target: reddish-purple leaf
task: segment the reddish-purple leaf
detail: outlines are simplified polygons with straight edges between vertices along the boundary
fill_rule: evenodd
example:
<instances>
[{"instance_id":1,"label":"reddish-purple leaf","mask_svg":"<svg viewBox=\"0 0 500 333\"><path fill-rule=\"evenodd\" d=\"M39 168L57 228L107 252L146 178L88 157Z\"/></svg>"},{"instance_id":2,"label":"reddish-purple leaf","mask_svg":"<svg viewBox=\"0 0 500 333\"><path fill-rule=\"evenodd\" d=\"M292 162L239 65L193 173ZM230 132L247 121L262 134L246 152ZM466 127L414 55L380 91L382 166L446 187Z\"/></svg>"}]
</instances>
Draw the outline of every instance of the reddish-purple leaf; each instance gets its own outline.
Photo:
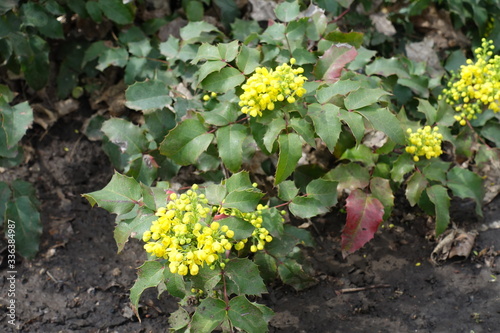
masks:
<instances>
[{"instance_id":1,"label":"reddish-purple leaf","mask_svg":"<svg viewBox=\"0 0 500 333\"><path fill-rule=\"evenodd\" d=\"M381 202L372 196L367 194L357 188L356 190L352 191L346 201L347 221L342 233L342 240L341 245L344 258L365 245L368 241L372 239L379 226L382 221L384 213L384 208Z\"/></svg>"},{"instance_id":2,"label":"reddish-purple leaf","mask_svg":"<svg viewBox=\"0 0 500 333\"><path fill-rule=\"evenodd\" d=\"M230 215L222 214L218 214L213 217L213 221L216 221L230 217Z\"/></svg>"},{"instance_id":3,"label":"reddish-purple leaf","mask_svg":"<svg viewBox=\"0 0 500 333\"><path fill-rule=\"evenodd\" d=\"M330 47L323 55L318 61L314 69L314 73L317 77L322 79L327 82L332 83L336 82L340 78L342 70L345 66L347 64L355 59L358 53L354 47L348 44L337 44Z\"/></svg>"}]
</instances>

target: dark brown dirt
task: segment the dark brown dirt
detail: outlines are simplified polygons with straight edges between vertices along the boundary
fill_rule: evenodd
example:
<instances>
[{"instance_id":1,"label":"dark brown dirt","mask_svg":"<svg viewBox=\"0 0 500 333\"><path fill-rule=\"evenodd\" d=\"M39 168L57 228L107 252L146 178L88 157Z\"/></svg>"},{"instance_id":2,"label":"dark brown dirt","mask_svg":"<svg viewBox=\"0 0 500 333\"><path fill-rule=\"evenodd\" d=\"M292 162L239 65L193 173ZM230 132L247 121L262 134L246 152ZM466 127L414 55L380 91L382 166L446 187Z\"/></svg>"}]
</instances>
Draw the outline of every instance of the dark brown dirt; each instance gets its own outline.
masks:
<instances>
[{"instance_id":1,"label":"dark brown dirt","mask_svg":"<svg viewBox=\"0 0 500 333\"><path fill-rule=\"evenodd\" d=\"M6 314L7 296L6 268L2 266L0 332L166 332L169 313L177 308L176 300L166 294L157 299L155 290L145 291L140 303L141 323L133 314L129 304L128 293L136 278L136 269L146 257L138 241L131 241L119 255L113 237L114 217L100 208L92 208L80 195L103 187L110 179L113 171L98 142L91 142L76 131L88 114L81 111L62 118L45 136L38 128L30 131L30 142L35 152L29 163L0 174L0 180L19 178L35 183L42 203L42 219L44 230L40 252L33 261L22 260L17 265L16 302L17 326L8 325ZM273 285L261 301L277 312L270 324L270 332L495 332L500 328L500 281L494 280L500 273L499 267L488 267L483 258L447 263L436 268L427 260L435 244L427 236L432 228L418 213L399 209L393 222L395 227L381 229L373 241L356 254L343 259L339 247L342 215L332 214L316 219L311 230L318 242L318 248L309 251L317 273L318 285L299 293L287 286ZM472 213L473 207L459 202L453 215L455 222L469 229L500 220L500 202L499 198L485 208L485 220L478 223ZM493 246L500 250L500 229L490 228L479 233L474 249L478 252ZM347 288L367 288L353 293L340 293Z\"/></svg>"}]
</instances>

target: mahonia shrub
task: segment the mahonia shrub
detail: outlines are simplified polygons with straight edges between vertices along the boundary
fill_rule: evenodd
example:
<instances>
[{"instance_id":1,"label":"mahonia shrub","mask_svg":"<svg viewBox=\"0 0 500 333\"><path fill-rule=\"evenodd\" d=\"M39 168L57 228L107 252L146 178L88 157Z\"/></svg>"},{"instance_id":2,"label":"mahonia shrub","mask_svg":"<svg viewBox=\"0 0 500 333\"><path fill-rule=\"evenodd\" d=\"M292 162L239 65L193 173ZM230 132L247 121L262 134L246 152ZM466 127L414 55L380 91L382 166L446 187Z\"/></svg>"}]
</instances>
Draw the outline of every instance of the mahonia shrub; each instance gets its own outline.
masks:
<instances>
[{"instance_id":1,"label":"mahonia shrub","mask_svg":"<svg viewBox=\"0 0 500 333\"><path fill-rule=\"evenodd\" d=\"M300 290L316 284L303 247L315 245L308 231L291 225L291 219L310 219L334 209L345 209L345 220L330 223L342 223L341 248L344 257L362 248L391 216L396 191L402 187L408 203L435 217L435 235L443 233L450 224L450 202L453 196L475 201L477 214L482 215L483 178L465 166L463 160L476 158L479 166L497 151L490 149L473 150L468 127L455 126L456 111L443 99L436 103L443 74L432 76L426 64L412 61L403 56L384 58L363 46L364 36L357 32L343 33L329 14L313 4L312 10L301 12L299 1L281 2L275 9L277 20L264 29L254 23L236 19L231 26L231 36L225 36L217 27L206 22L190 22L180 30L180 38L172 37L159 44L156 55L162 70L141 73L147 78L132 84L126 90L126 106L143 114L144 120L137 125L118 118L95 120L101 129L107 153L119 171L105 188L85 195L89 201L117 214L115 236L119 249L132 237L143 239L149 259L139 270L138 279L131 291L132 304L137 307L141 293L150 286L182 299L180 309L171 316L170 324L173 330L221 329L230 332L234 327L251 332L265 332L272 311L247 298L267 292L264 283L279 280ZM173 194L171 182L181 169L192 171L194 188ZM193 300L198 304L194 312L184 305ZM251 314L243 317L238 309Z\"/></svg>"}]
</instances>

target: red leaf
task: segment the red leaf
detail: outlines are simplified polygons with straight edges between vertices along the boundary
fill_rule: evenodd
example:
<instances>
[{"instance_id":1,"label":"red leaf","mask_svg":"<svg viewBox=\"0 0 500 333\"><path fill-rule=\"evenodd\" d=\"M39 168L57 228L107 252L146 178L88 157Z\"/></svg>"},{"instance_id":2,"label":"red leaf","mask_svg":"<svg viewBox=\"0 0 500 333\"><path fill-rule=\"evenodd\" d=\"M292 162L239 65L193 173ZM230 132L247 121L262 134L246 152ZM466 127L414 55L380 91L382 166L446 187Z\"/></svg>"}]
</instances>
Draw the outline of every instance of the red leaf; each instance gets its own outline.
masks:
<instances>
[{"instance_id":1,"label":"red leaf","mask_svg":"<svg viewBox=\"0 0 500 333\"><path fill-rule=\"evenodd\" d=\"M342 70L345 66L347 64L355 59L358 53L354 47L348 44L337 44L330 47L320 58L314 70L315 74L320 77L327 82L332 83L336 82L340 78Z\"/></svg>"},{"instance_id":2,"label":"red leaf","mask_svg":"<svg viewBox=\"0 0 500 333\"><path fill-rule=\"evenodd\" d=\"M384 213L384 208L381 202L377 199L369 195L358 189L352 191L346 201L347 221L342 233L342 239L341 246L344 259L347 255L356 251L365 245L368 241L372 239L379 226L382 221Z\"/></svg>"},{"instance_id":3,"label":"red leaf","mask_svg":"<svg viewBox=\"0 0 500 333\"><path fill-rule=\"evenodd\" d=\"M230 217L229 215L223 214L217 214L219 215L215 215L213 219L213 221L216 221Z\"/></svg>"}]
</instances>

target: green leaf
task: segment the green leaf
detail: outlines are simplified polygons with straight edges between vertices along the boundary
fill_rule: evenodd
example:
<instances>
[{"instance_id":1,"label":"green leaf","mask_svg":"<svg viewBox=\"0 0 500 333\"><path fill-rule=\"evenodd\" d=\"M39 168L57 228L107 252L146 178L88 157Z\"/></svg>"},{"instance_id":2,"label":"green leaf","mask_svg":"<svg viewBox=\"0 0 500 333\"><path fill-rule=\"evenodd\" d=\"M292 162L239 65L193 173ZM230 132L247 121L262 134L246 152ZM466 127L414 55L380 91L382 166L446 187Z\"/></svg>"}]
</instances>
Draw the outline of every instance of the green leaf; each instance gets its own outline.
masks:
<instances>
[{"instance_id":1,"label":"green leaf","mask_svg":"<svg viewBox=\"0 0 500 333\"><path fill-rule=\"evenodd\" d=\"M259 267L260 273L266 283L270 283L275 281L278 276L277 267L277 263L275 259L270 255L262 251L258 251L254 256L254 261Z\"/></svg>"},{"instance_id":2,"label":"green leaf","mask_svg":"<svg viewBox=\"0 0 500 333\"><path fill-rule=\"evenodd\" d=\"M263 193L256 192L253 190L240 190L236 191L233 191L228 194L224 200L223 207L230 208L235 208L243 212L249 212L254 211L256 206L260 200L264 195Z\"/></svg>"},{"instance_id":3,"label":"green leaf","mask_svg":"<svg viewBox=\"0 0 500 333\"><path fill-rule=\"evenodd\" d=\"M364 37L363 33L357 32L352 32L346 33L340 31L340 30L336 30L327 34L324 38L329 41L331 41L337 43L347 43L357 48L361 47L361 46L363 42L363 37Z\"/></svg>"},{"instance_id":4,"label":"green leaf","mask_svg":"<svg viewBox=\"0 0 500 333\"><path fill-rule=\"evenodd\" d=\"M422 169L423 175L429 180L433 180L441 182L442 184L446 184L446 175L451 166L451 162L447 162L436 159L432 159L429 164Z\"/></svg>"},{"instance_id":5,"label":"green leaf","mask_svg":"<svg viewBox=\"0 0 500 333\"><path fill-rule=\"evenodd\" d=\"M98 41L93 43L85 50L82 62L82 66L95 59L99 58L99 56L105 52L105 50L109 49L109 46L103 41Z\"/></svg>"},{"instance_id":6,"label":"green leaf","mask_svg":"<svg viewBox=\"0 0 500 333\"><path fill-rule=\"evenodd\" d=\"M403 129L401 128L401 124L394 114L390 112L387 108L381 108L376 110L359 110L358 112L364 117L369 120L375 129L383 132L393 141L399 144L405 144L405 137Z\"/></svg>"},{"instance_id":7,"label":"green leaf","mask_svg":"<svg viewBox=\"0 0 500 333\"><path fill-rule=\"evenodd\" d=\"M154 111L145 113L144 116L145 124L147 127L149 135L150 133L156 142L161 142L170 130L176 126L175 114L167 108L162 108Z\"/></svg>"},{"instance_id":8,"label":"green leaf","mask_svg":"<svg viewBox=\"0 0 500 333\"><path fill-rule=\"evenodd\" d=\"M356 139L356 143L359 144L361 143L365 133L365 124L362 116L358 113L354 112L350 112L343 109L340 109L339 119L345 122L349 127L351 131Z\"/></svg>"},{"instance_id":9,"label":"green leaf","mask_svg":"<svg viewBox=\"0 0 500 333\"><path fill-rule=\"evenodd\" d=\"M0 114L1 124L4 130L5 130L6 138L5 144L7 149L10 149L17 145L22 138L33 121L33 111L28 102L23 102L12 107L8 105L0 105ZM4 144L0 144L0 146Z\"/></svg>"},{"instance_id":10,"label":"green leaf","mask_svg":"<svg viewBox=\"0 0 500 333\"><path fill-rule=\"evenodd\" d=\"M245 45L241 45L241 50L236 59L236 64L239 69L246 75L252 73L259 64L261 55L260 54L260 50L256 48L251 48Z\"/></svg>"},{"instance_id":11,"label":"green leaf","mask_svg":"<svg viewBox=\"0 0 500 333\"><path fill-rule=\"evenodd\" d=\"M88 200L93 207L96 203L100 207L105 209L112 213L119 214L127 213L131 211L141 198L141 188L138 182L131 177L127 177L116 172L115 173L110 181L102 190L89 193L82 195Z\"/></svg>"},{"instance_id":12,"label":"green leaf","mask_svg":"<svg viewBox=\"0 0 500 333\"><path fill-rule=\"evenodd\" d=\"M210 124L221 127L229 124L235 122L240 114L238 106L234 103L222 102L217 105L212 111L205 111L203 114L205 121Z\"/></svg>"},{"instance_id":13,"label":"green leaf","mask_svg":"<svg viewBox=\"0 0 500 333\"><path fill-rule=\"evenodd\" d=\"M211 332L219 326L226 317L226 303L222 300L210 297L207 297L201 301L196 310L193 316L190 326L192 332Z\"/></svg>"},{"instance_id":14,"label":"green leaf","mask_svg":"<svg viewBox=\"0 0 500 333\"><path fill-rule=\"evenodd\" d=\"M4 228L7 239L11 239L12 236L15 241L16 251L25 258L33 258L39 250L40 237L42 233L42 226L38 209L36 203L32 197L27 195L16 195L16 192L14 188L12 201L7 202L5 213L6 222ZM32 187L30 183L22 182L25 183ZM15 182L20 183L20 181Z\"/></svg>"},{"instance_id":15,"label":"green leaf","mask_svg":"<svg viewBox=\"0 0 500 333\"><path fill-rule=\"evenodd\" d=\"M176 58L179 52L179 44L180 40L171 35L170 35L167 41L160 43L159 46L160 53L165 56L167 60Z\"/></svg>"},{"instance_id":16,"label":"green leaf","mask_svg":"<svg viewBox=\"0 0 500 333\"><path fill-rule=\"evenodd\" d=\"M196 56L191 62L192 64L196 64L200 61L202 60L213 61L222 60L217 47L208 43L202 43L202 44L199 48Z\"/></svg>"},{"instance_id":17,"label":"green leaf","mask_svg":"<svg viewBox=\"0 0 500 333\"><path fill-rule=\"evenodd\" d=\"M289 121L290 125L307 143L313 147L316 146L314 130L312 124L307 119L303 118L291 118Z\"/></svg>"},{"instance_id":18,"label":"green leaf","mask_svg":"<svg viewBox=\"0 0 500 333\"><path fill-rule=\"evenodd\" d=\"M283 2L276 7L275 9L275 13L278 19L283 22L289 22L295 20L299 14L300 10L300 9L299 5L297 1L292 1L294 2Z\"/></svg>"},{"instance_id":19,"label":"green leaf","mask_svg":"<svg viewBox=\"0 0 500 333\"><path fill-rule=\"evenodd\" d=\"M357 71L365 67L377 53L377 51L375 51L369 50L363 47L357 48L358 54L356 58L356 59L351 62L347 67L349 70L353 71Z\"/></svg>"},{"instance_id":20,"label":"green leaf","mask_svg":"<svg viewBox=\"0 0 500 333\"><path fill-rule=\"evenodd\" d=\"M169 294L175 297L184 298L187 292L186 289L186 284L183 277L176 273L171 273L169 269L165 269L163 272L163 277L165 284L167 290Z\"/></svg>"},{"instance_id":21,"label":"green leaf","mask_svg":"<svg viewBox=\"0 0 500 333\"><path fill-rule=\"evenodd\" d=\"M204 125L199 121L195 119L188 119L178 124L173 130L171 130L160 145L160 152L173 160L180 165L185 165L194 164L203 151L207 149L214 136L213 134L207 132Z\"/></svg>"},{"instance_id":22,"label":"green leaf","mask_svg":"<svg viewBox=\"0 0 500 333\"><path fill-rule=\"evenodd\" d=\"M216 35L208 35L208 33L213 32L219 32L219 30L213 25L209 23L202 21L196 22L190 22L184 27L180 29L180 35L186 44L189 44L197 42L211 42L215 39Z\"/></svg>"},{"instance_id":23,"label":"green leaf","mask_svg":"<svg viewBox=\"0 0 500 333\"><path fill-rule=\"evenodd\" d=\"M208 61L201 65L198 72L198 78L197 82L199 83L203 81L208 75L214 72L218 72L227 65L227 63L222 61L216 60L218 61Z\"/></svg>"},{"instance_id":24,"label":"green leaf","mask_svg":"<svg viewBox=\"0 0 500 333\"><path fill-rule=\"evenodd\" d=\"M352 92L348 95L344 101L345 107L349 110L356 110L377 103L381 96L390 94L388 92L382 89L378 88L371 89L367 88L360 88L357 90Z\"/></svg>"},{"instance_id":25,"label":"green leaf","mask_svg":"<svg viewBox=\"0 0 500 333\"><path fill-rule=\"evenodd\" d=\"M295 133L290 133L288 134L281 134L278 139L280 149L279 153L277 167L276 166L275 182L274 180L275 185L279 184L292 174L298 162L302 155L302 142L299 136Z\"/></svg>"},{"instance_id":26,"label":"green leaf","mask_svg":"<svg viewBox=\"0 0 500 333\"><path fill-rule=\"evenodd\" d=\"M203 21L204 9L203 5L200 1L196 1L193 0L184 2L186 4L185 7L186 16L190 22L197 21Z\"/></svg>"},{"instance_id":27,"label":"green leaf","mask_svg":"<svg viewBox=\"0 0 500 333\"><path fill-rule=\"evenodd\" d=\"M184 308L180 307L177 310L171 313L168 319L168 323L171 329L178 331L185 327L189 324L191 318L190 318L189 314Z\"/></svg>"},{"instance_id":28,"label":"green leaf","mask_svg":"<svg viewBox=\"0 0 500 333\"><path fill-rule=\"evenodd\" d=\"M298 193L298 189L295 185L293 181L289 180L281 182L278 186L278 197L283 200L285 201L289 201L293 199Z\"/></svg>"},{"instance_id":29,"label":"green leaf","mask_svg":"<svg viewBox=\"0 0 500 333\"><path fill-rule=\"evenodd\" d=\"M26 37L18 36L14 38L23 38L25 44L27 42L29 50L26 52L21 52L14 47L17 54L20 58L21 69L24 73L25 78L27 82L33 89L38 90L44 87L48 81L50 65L49 64L49 47L48 43L37 35L32 35L25 40ZM27 55L31 55L28 58Z\"/></svg>"},{"instance_id":30,"label":"green leaf","mask_svg":"<svg viewBox=\"0 0 500 333\"><path fill-rule=\"evenodd\" d=\"M219 93L225 93L239 85L245 81L245 76L238 70L234 68L229 67L225 67L218 72L212 73L207 76L201 83L203 89L214 92Z\"/></svg>"},{"instance_id":31,"label":"green leaf","mask_svg":"<svg viewBox=\"0 0 500 333\"><path fill-rule=\"evenodd\" d=\"M268 230L273 237L279 237L283 234L284 230L284 219L280 212L274 207L272 208L266 209L262 211L262 215L263 221L262 226Z\"/></svg>"},{"instance_id":32,"label":"green leaf","mask_svg":"<svg viewBox=\"0 0 500 333\"><path fill-rule=\"evenodd\" d=\"M406 188L405 193L407 199L412 207L419 202L422 193L428 186L428 182L419 170L416 170L408 179Z\"/></svg>"},{"instance_id":33,"label":"green leaf","mask_svg":"<svg viewBox=\"0 0 500 333\"><path fill-rule=\"evenodd\" d=\"M231 321L232 325L249 333L261 333L268 332L268 326L266 321L261 310L257 306L252 303L243 295L232 298L229 303L229 309L227 315Z\"/></svg>"},{"instance_id":34,"label":"green leaf","mask_svg":"<svg viewBox=\"0 0 500 333\"><path fill-rule=\"evenodd\" d=\"M341 125L339 117L340 108L335 105L331 104L320 105L320 104L315 103L309 105L308 110L308 114L312 120L317 133L320 138L324 141L330 152L333 152L341 131Z\"/></svg>"},{"instance_id":35,"label":"green leaf","mask_svg":"<svg viewBox=\"0 0 500 333\"><path fill-rule=\"evenodd\" d=\"M128 87L125 93L126 101L127 99L126 106L132 109L142 111L146 114L151 112L157 109L161 109L167 105L171 105L172 100L169 94L169 90L164 82L156 80L149 80L151 81L138 82Z\"/></svg>"},{"instance_id":36,"label":"green leaf","mask_svg":"<svg viewBox=\"0 0 500 333\"><path fill-rule=\"evenodd\" d=\"M495 143L495 144L498 148L500 145L500 124L495 122L488 122L481 130L480 132L482 136L483 136L487 139Z\"/></svg>"},{"instance_id":37,"label":"green leaf","mask_svg":"<svg viewBox=\"0 0 500 333\"><path fill-rule=\"evenodd\" d=\"M235 22L231 24L231 29L229 30L234 38L242 42L244 42L250 36L259 34L262 30L257 21L251 20L243 20L236 17Z\"/></svg>"},{"instance_id":38,"label":"green leaf","mask_svg":"<svg viewBox=\"0 0 500 333\"><path fill-rule=\"evenodd\" d=\"M461 198L471 198L475 201L476 205L476 214L482 217L483 216L482 209L482 202L484 197L484 193L483 180L480 176L466 169L454 167L447 173L447 187L452 190L453 194Z\"/></svg>"},{"instance_id":39,"label":"green leaf","mask_svg":"<svg viewBox=\"0 0 500 333\"><path fill-rule=\"evenodd\" d=\"M436 122L437 112L435 108L426 100L422 99L418 99L419 103L417 110L418 111L426 115L427 124L433 124Z\"/></svg>"},{"instance_id":40,"label":"green leaf","mask_svg":"<svg viewBox=\"0 0 500 333\"><path fill-rule=\"evenodd\" d=\"M343 154L341 155L341 159L347 159L354 162L362 162L365 166L370 167L374 167L376 162L378 158L378 155L373 153L373 151L365 145L361 144L349 149L345 150Z\"/></svg>"},{"instance_id":41,"label":"green leaf","mask_svg":"<svg viewBox=\"0 0 500 333\"><path fill-rule=\"evenodd\" d=\"M219 51L220 59L221 59L226 62L230 62L234 60L238 54L238 51L239 45L238 41L233 41L229 43L221 43L217 45L218 51Z\"/></svg>"},{"instance_id":42,"label":"green leaf","mask_svg":"<svg viewBox=\"0 0 500 333\"><path fill-rule=\"evenodd\" d=\"M128 64L129 55L127 51L123 48L107 48L99 57L98 61L98 65L96 67L98 70L103 71L110 66L124 67Z\"/></svg>"},{"instance_id":43,"label":"green leaf","mask_svg":"<svg viewBox=\"0 0 500 333\"><path fill-rule=\"evenodd\" d=\"M124 5L123 0L98 0L99 9L100 8L107 18L116 23L122 25L133 23L134 15L128 6Z\"/></svg>"},{"instance_id":44,"label":"green leaf","mask_svg":"<svg viewBox=\"0 0 500 333\"><path fill-rule=\"evenodd\" d=\"M147 149L148 143L143 129L124 119L118 118L112 118L105 121L102 126L101 130L109 139L109 140L120 148L121 153L125 153L129 155L140 154Z\"/></svg>"},{"instance_id":45,"label":"green leaf","mask_svg":"<svg viewBox=\"0 0 500 333\"><path fill-rule=\"evenodd\" d=\"M337 82L323 86L316 91L316 97L319 103L323 104L331 100L334 96L339 95L345 95L360 88L361 84L361 81L343 80L336 81Z\"/></svg>"},{"instance_id":46,"label":"green leaf","mask_svg":"<svg viewBox=\"0 0 500 333\"><path fill-rule=\"evenodd\" d=\"M387 76L396 75L400 78L408 78L410 77L407 70L401 63L399 58L394 57L389 59L381 58L377 59L370 64L366 66L366 74L369 75L378 74L376 75Z\"/></svg>"},{"instance_id":47,"label":"green leaf","mask_svg":"<svg viewBox=\"0 0 500 333\"><path fill-rule=\"evenodd\" d=\"M298 290L302 290L313 286L318 282L304 271L303 267L298 263L294 260L288 259L278 266L278 270L280 277L284 283L289 285Z\"/></svg>"},{"instance_id":48,"label":"green leaf","mask_svg":"<svg viewBox=\"0 0 500 333\"><path fill-rule=\"evenodd\" d=\"M123 249L125 245L128 241L130 237L138 236L138 238L142 238L143 233L150 228L152 222L158 218L154 215L154 211L146 209L139 209L136 217L132 219L128 220L123 220L118 223L114 230L114 238L117 245L117 252L120 253Z\"/></svg>"},{"instance_id":49,"label":"green leaf","mask_svg":"<svg viewBox=\"0 0 500 333\"><path fill-rule=\"evenodd\" d=\"M449 225L450 217L449 213L450 201L446 188L441 185L434 185L426 189L426 192L430 200L435 206L436 221L436 225L435 229L436 237L443 233Z\"/></svg>"},{"instance_id":50,"label":"green leaf","mask_svg":"<svg viewBox=\"0 0 500 333\"><path fill-rule=\"evenodd\" d=\"M230 26L237 18L241 16L240 12L239 7L235 1L231 0L214 0L214 4L220 9L220 16L222 23L227 30L231 32Z\"/></svg>"},{"instance_id":51,"label":"green leaf","mask_svg":"<svg viewBox=\"0 0 500 333\"><path fill-rule=\"evenodd\" d=\"M190 277L192 283L192 287L195 288L200 289L208 293L209 292L214 289L221 280L221 273L220 269L210 269L208 265L201 266L198 274Z\"/></svg>"},{"instance_id":52,"label":"green leaf","mask_svg":"<svg viewBox=\"0 0 500 333\"><path fill-rule=\"evenodd\" d=\"M308 184L306 188L306 192L308 197L313 198L319 201L326 207L331 207L337 204L337 187L338 183L336 182L324 179L315 179Z\"/></svg>"},{"instance_id":53,"label":"green leaf","mask_svg":"<svg viewBox=\"0 0 500 333\"><path fill-rule=\"evenodd\" d=\"M393 166L391 170L391 176L392 180L398 183L402 182L404 178L405 175L413 170L414 170L415 166L414 162L410 154L401 154L393 164Z\"/></svg>"},{"instance_id":54,"label":"green leaf","mask_svg":"<svg viewBox=\"0 0 500 333\"><path fill-rule=\"evenodd\" d=\"M62 25L57 19L45 11L45 10L40 4L29 2L22 5L22 10L24 15L23 20L26 25L34 26L44 35L49 38L56 39L63 39L64 37Z\"/></svg>"},{"instance_id":55,"label":"green leaf","mask_svg":"<svg viewBox=\"0 0 500 333\"><path fill-rule=\"evenodd\" d=\"M259 273L258 266L251 260L244 258L240 258L236 259L233 259L228 262L225 268L225 275L236 284L239 294L244 295L255 295L259 296L263 293L267 293L266 287Z\"/></svg>"},{"instance_id":56,"label":"green leaf","mask_svg":"<svg viewBox=\"0 0 500 333\"><path fill-rule=\"evenodd\" d=\"M163 280L163 272L165 269L164 265L156 261L147 261L138 269L138 277L132 288L130 290L130 298L131 302L135 308L137 308L140 297L144 290L151 287L155 287L159 285Z\"/></svg>"},{"instance_id":57,"label":"green leaf","mask_svg":"<svg viewBox=\"0 0 500 333\"><path fill-rule=\"evenodd\" d=\"M344 189L348 189L351 191L358 188L362 189L368 186L370 177L368 170L360 165L356 163L349 163L347 164L340 164L334 169L330 171L326 174L324 178L338 182L337 190L341 193Z\"/></svg>"},{"instance_id":58,"label":"green leaf","mask_svg":"<svg viewBox=\"0 0 500 333\"><path fill-rule=\"evenodd\" d=\"M231 216L217 220L221 226L225 225L229 226L227 227L234 232L233 240L240 240L245 239L251 236L255 228L252 224L242 219L235 217Z\"/></svg>"},{"instance_id":59,"label":"green leaf","mask_svg":"<svg viewBox=\"0 0 500 333\"><path fill-rule=\"evenodd\" d=\"M322 214L329 212L325 205L315 198L309 197L297 196L299 197L295 197L289 205L290 212L294 215L301 218L309 218Z\"/></svg>"},{"instance_id":60,"label":"green leaf","mask_svg":"<svg viewBox=\"0 0 500 333\"><path fill-rule=\"evenodd\" d=\"M103 14L99 6L97 1L89 1L85 3L85 8L91 19L97 23L101 23L102 21L102 14Z\"/></svg>"},{"instance_id":61,"label":"green leaf","mask_svg":"<svg viewBox=\"0 0 500 333\"><path fill-rule=\"evenodd\" d=\"M267 151L271 152L273 151L273 147L279 135L286 127L286 123L284 119L278 116L266 126L266 131L262 139L264 145L267 150Z\"/></svg>"},{"instance_id":62,"label":"green leaf","mask_svg":"<svg viewBox=\"0 0 500 333\"><path fill-rule=\"evenodd\" d=\"M255 190L252 185L252 183L250 179L250 176L248 171L242 171L232 175L231 177L226 180L225 184L228 192L232 192L238 190Z\"/></svg>"},{"instance_id":63,"label":"green leaf","mask_svg":"<svg viewBox=\"0 0 500 333\"><path fill-rule=\"evenodd\" d=\"M240 124L234 124L219 128L216 133L217 144L219 148L219 156L226 167L233 173L237 172L241 167L243 156L243 149L242 144L247 135L247 128Z\"/></svg>"},{"instance_id":64,"label":"green leaf","mask_svg":"<svg viewBox=\"0 0 500 333\"><path fill-rule=\"evenodd\" d=\"M373 177L370 181L370 190L373 196L381 202L384 208L385 213L384 215L384 219L388 218L394 206L394 197L393 192L390 185L390 180L378 177Z\"/></svg>"}]
</instances>

